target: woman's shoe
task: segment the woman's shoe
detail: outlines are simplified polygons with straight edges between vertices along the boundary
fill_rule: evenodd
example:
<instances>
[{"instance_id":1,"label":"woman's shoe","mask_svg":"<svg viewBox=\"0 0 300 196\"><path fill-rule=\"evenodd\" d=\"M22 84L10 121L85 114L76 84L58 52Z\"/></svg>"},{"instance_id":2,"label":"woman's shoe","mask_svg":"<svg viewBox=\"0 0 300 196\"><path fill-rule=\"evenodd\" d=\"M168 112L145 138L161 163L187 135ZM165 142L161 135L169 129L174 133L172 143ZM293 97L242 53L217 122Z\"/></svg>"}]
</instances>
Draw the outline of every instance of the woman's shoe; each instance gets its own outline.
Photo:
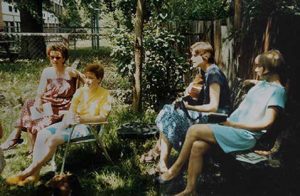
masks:
<instances>
[{"instance_id":1,"label":"woman's shoe","mask_svg":"<svg viewBox=\"0 0 300 196\"><path fill-rule=\"evenodd\" d=\"M38 182L39 180L39 176L28 176L28 177L21 181L19 181L17 185L20 186L24 186L30 184L34 184Z\"/></svg>"},{"instance_id":2,"label":"woman's shoe","mask_svg":"<svg viewBox=\"0 0 300 196\"><path fill-rule=\"evenodd\" d=\"M10 185L18 185L18 183L20 183L23 179L19 176L11 176L7 178L6 179L6 183Z\"/></svg>"},{"instance_id":3,"label":"woman's shoe","mask_svg":"<svg viewBox=\"0 0 300 196\"><path fill-rule=\"evenodd\" d=\"M23 141L24 140L20 138L16 138L11 140L10 140L2 144L1 147L3 151L12 149L13 148L17 146L17 145L22 143Z\"/></svg>"}]
</instances>

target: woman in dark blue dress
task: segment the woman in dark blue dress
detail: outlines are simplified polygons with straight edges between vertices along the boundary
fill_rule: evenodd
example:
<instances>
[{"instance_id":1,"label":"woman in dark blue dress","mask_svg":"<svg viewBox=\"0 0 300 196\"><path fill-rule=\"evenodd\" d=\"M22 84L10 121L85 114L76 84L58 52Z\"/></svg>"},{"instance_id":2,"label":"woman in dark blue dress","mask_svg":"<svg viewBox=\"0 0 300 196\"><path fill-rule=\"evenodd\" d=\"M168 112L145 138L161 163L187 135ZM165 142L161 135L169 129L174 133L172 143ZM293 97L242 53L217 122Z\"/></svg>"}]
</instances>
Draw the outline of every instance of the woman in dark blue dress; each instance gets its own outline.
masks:
<instances>
[{"instance_id":1,"label":"woman in dark blue dress","mask_svg":"<svg viewBox=\"0 0 300 196\"><path fill-rule=\"evenodd\" d=\"M160 154L159 169L161 173L167 170L167 164L169 155L172 148L179 151L184 141L187 129L193 124L206 123L208 122L205 113L212 112L228 113L230 107L229 89L226 77L217 65L214 64L213 49L209 43L205 42L197 42L191 46L191 55L192 53L191 61L194 68L201 69L201 75L204 81L202 88L198 93L203 93L202 101L197 105L191 105L187 102L183 102L187 110L188 114L183 110L179 108L174 108L174 104L165 105L156 118L156 124L161 132L158 144L160 144ZM191 94L198 90L193 89L193 82L186 91Z\"/></svg>"}]
</instances>

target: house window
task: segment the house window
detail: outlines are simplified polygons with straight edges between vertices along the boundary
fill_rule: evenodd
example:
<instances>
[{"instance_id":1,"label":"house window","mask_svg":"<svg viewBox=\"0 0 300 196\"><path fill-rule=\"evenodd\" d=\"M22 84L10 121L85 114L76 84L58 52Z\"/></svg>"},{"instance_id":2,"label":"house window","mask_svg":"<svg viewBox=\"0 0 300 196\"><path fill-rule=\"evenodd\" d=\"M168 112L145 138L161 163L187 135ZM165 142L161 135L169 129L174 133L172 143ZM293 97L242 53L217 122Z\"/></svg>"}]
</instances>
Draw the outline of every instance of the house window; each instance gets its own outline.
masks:
<instances>
[{"instance_id":1,"label":"house window","mask_svg":"<svg viewBox=\"0 0 300 196\"><path fill-rule=\"evenodd\" d=\"M14 22L10 22L10 32L15 32L15 27Z\"/></svg>"},{"instance_id":2,"label":"house window","mask_svg":"<svg viewBox=\"0 0 300 196\"><path fill-rule=\"evenodd\" d=\"M18 10L15 6L14 9L15 13L19 12L18 11Z\"/></svg>"},{"instance_id":3,"label":"house window","mask_svg":"<svg viewBox=\"0 0 300 196\"><path fill-rule=\"evenodd\" d=\"M20 22L16 22L16 32L20 32Z\"/></svg>"},{"instance_id":4,"label":"house window","mask_svg":"<svg viewBox=\"0 0 300 196\"><path fill-rule=\"evenodd\" d=\"M9 8L9 12L12 12L12 6L7 7Z\"/></svg>"},{"instance_id":5,"label":"house window","mask_svg":"<svg viewBox=\"0 0 300 196\"><path fill-rule=\"evenodd\" d=\"M9 32L9 24L6 20L5 23L4 31L6 32Z\"/></svg>"}]
</instances>

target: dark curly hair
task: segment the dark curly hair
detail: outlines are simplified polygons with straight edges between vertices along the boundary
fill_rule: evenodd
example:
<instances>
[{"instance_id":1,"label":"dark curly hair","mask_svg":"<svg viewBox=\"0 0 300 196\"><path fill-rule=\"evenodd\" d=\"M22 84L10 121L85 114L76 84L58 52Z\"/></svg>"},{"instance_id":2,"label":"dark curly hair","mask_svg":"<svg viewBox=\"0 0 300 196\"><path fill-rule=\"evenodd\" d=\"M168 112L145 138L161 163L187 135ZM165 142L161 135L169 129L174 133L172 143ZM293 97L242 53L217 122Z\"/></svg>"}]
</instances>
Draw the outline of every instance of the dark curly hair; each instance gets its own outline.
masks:
<instances>
[{"instance_id":1,"label":"dark curly hair","mask_svg":"<svg viewBox=\"0 0 300 196\"><path fill-rule=\"evenodd\" d=\"M66 46L63 44L53 44L55 45L51 45L47 50L47 54L49 58L50 54L50 52L53 51L59 51L62 55L62 56L65 60L64 64L67 60L68 60L69 56L68 50Z\"/></svg>"},{"instance_id":2,"label":"dark curly hair","mask_svg":"<svg viewBox=\"0 0 300 196\"><path fill-rule=\"evenodd\" d=\"M103 79L104 75L104 70L103 65L97 63L93 63L91 64L87 64L86 69L85 67L85 72L90 72L94 73L97 79Z\"/></svg>"}]
</instances>

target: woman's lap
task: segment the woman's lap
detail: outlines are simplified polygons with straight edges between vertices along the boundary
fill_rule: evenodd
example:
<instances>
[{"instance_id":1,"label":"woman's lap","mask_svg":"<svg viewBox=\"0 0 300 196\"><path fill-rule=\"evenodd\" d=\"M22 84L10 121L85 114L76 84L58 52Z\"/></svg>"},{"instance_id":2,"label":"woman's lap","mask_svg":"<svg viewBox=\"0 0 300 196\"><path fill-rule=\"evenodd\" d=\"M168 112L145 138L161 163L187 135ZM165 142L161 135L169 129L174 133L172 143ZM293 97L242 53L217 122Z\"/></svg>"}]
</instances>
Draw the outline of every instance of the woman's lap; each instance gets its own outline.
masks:
<instances>
[{"instance_id":1,"label":"woman's lap","mask_svg":"<svg viewBox=\"0 0 300 196\"><path fill-rule=\"evenodd\" d=\"M231 152L245 150L250 149L254 147L256 143L256 140L254 136L249 131L242 129L238 129L217 124L209 124L208 126L211 128L216 140L218 144L226 154Z\"/></svg>"},{"instance_id":2,"label":"woman's lap","mask_svg":"<svg viewBox=\"0 0 300 196\"><path fill-rule=\"evenodd\" d=\"M156 119L156 124L159 129L173 146L176 150L180 149L184 141L185 137L187 131L190 126L196 123L199 123L196 121L194 122L188 119L186 115L183 111L179 109L175 110L173 105L165 105L163 109L161 110ZM198 112L189 111L190 115L194 118L196 118L196 115L199 115Z\"/></svg>"},{"instance_id":3,"label":"woman's lap","mask_svg":"<svg viewBox=\"0 0 300 196\"><path fill-rule=\"evenodd\" d=\"M57 131L60 126L61 126L62 122L60 122L51 125L43 129L41 132L46 132L48 132L44 134L46 134L50 133L52 135L56 134L56 135L60 135L64 141L65 142L67 142L71 131L72 131L72 127L64 129L58 134ZM76 125L75 124L74 130L72 134L71 140L72 139L82 137L84 137L88 135L90 135L90 129L88 125L80 124ZM44 133L40 133L42 134Z\"/></svg>"},{"instance_id":4,"label":"woman's lap","mask_svg":"<svg viewBox=\"0 0 300 196\"><path fill-rule=\"evenodd\" d=\"M50 116L45 116L41 118L33 120L31 114L30 108L33 107L35 100L33 99L30 99L26 100L21 110L19 118L15 124L16 129L17 128L19 128L23 131L28 131L33 134L35 134L40 131L44 128L49 126L53 124L61 121L62 118L63 117L58 115L58 112L55 112L54 115ZM55 108L51 108L56 111L57 109Z\"/></svg>"}]
</instances>

